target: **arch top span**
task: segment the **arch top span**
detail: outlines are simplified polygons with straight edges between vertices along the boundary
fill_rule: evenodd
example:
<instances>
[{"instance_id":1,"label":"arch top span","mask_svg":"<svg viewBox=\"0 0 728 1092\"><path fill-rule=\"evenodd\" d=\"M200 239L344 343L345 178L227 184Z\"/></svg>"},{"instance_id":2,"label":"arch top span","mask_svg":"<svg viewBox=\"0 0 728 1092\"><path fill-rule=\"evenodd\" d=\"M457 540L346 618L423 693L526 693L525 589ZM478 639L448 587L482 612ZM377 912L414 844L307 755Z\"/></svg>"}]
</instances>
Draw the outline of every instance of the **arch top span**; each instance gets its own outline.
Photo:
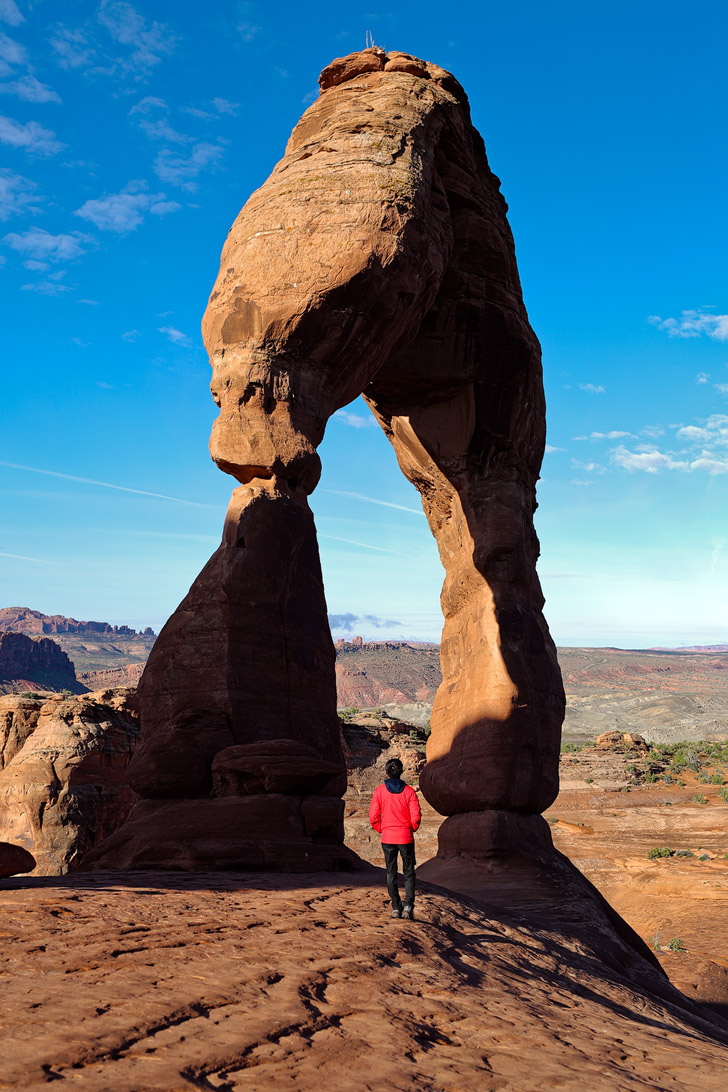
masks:
<instances>
[{"instance_id":1,"label":"arch top span","mask_svg":"<svg viewBox=\"0 0 728 1092\"><path fill-rule=\"evenodd\" d=\"M335 61L321 74L321 94L295 126L282 160L244 206L229 233L202 326L212 368L211 391L220 411L209 444L216 465L237 479L222 544L160 635L139 688L143 741L130 767L133 784L147 801L138 838L183 798L209 835L227 812L239 817L233 843L250 855L249 828L263 814L274 835L258 866L287 867L305 844L309 862L345 863L341 827L342 760L336 713L334 662L313 522L307 500L320 475L318 448L330 415L362 393L395 450L399 465L418 490L446 572L443 592L442 685L436 698L422 790L444 815L487 812L539 813L555 798L563 691L536 573L535 488L544 448L545 414L539 345L526 317L505 201L470 117L466 94L450 73L413 57L372 48ZM138 855L127 832L113 851L127 864ZM265 779L255 764L289 772Z\"/></svg>"}]
</instances>

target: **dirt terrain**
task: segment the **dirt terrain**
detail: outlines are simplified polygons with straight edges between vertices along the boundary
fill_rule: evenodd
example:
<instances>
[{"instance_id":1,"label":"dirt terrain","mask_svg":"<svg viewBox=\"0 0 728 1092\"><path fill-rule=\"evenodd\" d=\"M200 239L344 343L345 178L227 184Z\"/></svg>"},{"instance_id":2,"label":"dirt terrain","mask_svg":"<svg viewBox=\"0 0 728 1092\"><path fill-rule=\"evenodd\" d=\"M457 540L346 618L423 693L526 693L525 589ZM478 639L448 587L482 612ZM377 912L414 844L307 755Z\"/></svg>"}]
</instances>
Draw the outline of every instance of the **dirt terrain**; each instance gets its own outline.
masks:
<instances>
[{"instance_id":1,"label":"dirt terrain","mask_svg":"<svg viewBox=\"0 0 728 1092\"><path fill-rule=\"evenodd\" d=\"M561 793L546 815L550 822L555 845L570 858L649 945L658 951L671 980L691 995L728 1006L728 773L728 746L715 745L711 748L678 748L673 755L652 749L648 752L600 750L590 747L561 756ZM680 768L686 757L693 767Z\"/></svg>"}]
</instances>

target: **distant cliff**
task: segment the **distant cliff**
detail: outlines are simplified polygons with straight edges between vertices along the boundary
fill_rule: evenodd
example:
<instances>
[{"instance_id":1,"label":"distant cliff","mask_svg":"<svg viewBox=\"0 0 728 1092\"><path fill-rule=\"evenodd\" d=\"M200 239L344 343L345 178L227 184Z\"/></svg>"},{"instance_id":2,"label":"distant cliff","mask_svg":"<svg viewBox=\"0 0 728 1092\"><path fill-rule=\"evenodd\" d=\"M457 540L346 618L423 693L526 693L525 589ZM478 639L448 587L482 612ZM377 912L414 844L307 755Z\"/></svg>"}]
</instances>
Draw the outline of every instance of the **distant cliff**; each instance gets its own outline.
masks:
<instances>
[{"instance_id":1,"label":"distant cliff","mask_svg":"<svg viewBox=\"0 0 728 1092\"><path fill-rule=\"evenodd\" d=\"M87 688L76 679L74 665L57 643L48 638L32 638L22 633L0 632L0 693L9 693L33 689L57 691L68 690L76 694L85 692Z\"/></svg>"},{"instance_id":2,"label":"distant cliff","mask_svg":"<svg viewBox=\"0 0 728 1092\"><path fill-rule=\"evenodd\" d=\"M83 621L60 615L49 616L26 607L9 607L0 609L0 632L32 634L102 634L132 637L140 636L155 637L152 627L139 631L125 625L117 626L104 622L92 621Z\"/></svg>"}]
</instances>

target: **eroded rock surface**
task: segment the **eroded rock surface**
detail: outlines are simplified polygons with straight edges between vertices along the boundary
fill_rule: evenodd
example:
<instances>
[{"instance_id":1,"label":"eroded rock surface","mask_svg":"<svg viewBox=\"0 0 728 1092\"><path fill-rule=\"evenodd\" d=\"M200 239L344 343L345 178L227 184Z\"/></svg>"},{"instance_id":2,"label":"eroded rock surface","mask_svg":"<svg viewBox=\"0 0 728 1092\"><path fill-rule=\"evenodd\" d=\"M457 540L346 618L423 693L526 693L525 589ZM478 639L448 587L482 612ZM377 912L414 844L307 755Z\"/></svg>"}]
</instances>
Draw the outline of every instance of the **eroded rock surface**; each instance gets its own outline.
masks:
<instances>
[{"instance_id":1,"label":"eroded rock surface","mask_svg":"<svg viewBox=\"0 0 728 1092\"><path fill-rule=\"evenodd\" d=\"M306 876L156 873L78 873L60 880L11 880L0 884L0 915L5 939L0 951L3 1080L9 1087L35 1092L58 1080L90 1092L135 1089L157 1092L195 1088L263 1092L318 1092L323 1086L342 1092L437 1090L604 1092L657 1090L723 1092L728 1058L728 1026L676 992L658 970L638 959L576 890L556 886L546 900L532 887L500 892L495 882L491 903L461 901L435 889L420 891L417 922L390 920L383 871L344 876L332 873Z\"/></svg>"},{"instance_id":2,"label":"eroded rock surface","mask_svg":"<svg viewBox=\"0 0 728 1092\"><path fill-rule=\"evenodd\" d=\"M65 699L49 695L32 699L15 696L0 697L0 838L21 846L35 857L37 875L57 875L78 867L81 856L124 822L136 797L127 784L125 771L140 735L129 691L115 690Z\"/></svg>"},{"instance_id":3,"label":"eroded rock surface","mask_svg":"<svg viewBox=\"0 0 728 1092\"><path fill-rule=\"evenodd\" d=\"M406 54L371 49L334 61L320 76L321 95L295 126L283 158L264 185L249 198L230 231L202 327L213 370L211 392L220 409L209 447L217 465L238 480L219 548L155 643L138 690L144 740L130 767L131 784L146 799L131 824L93 857L94 865L178 862L183 853L152 851L167 827L166 799L185 800L208 832L234 799L256 814L249 794L218 797L212 768L218 752L263 741L293 740L311 745L320 761L338 764L342 777L316 792L334 798L345 791L335 712L334 654L328 629L315 532L307 500L321 473L317 450L330 415L362 393L393 446L402 471L417 486L446 571L443 595L442 683L435 701L422 790L442 814L538 813L554 800L564 699L555 651L541 612L543 600L535 569L538 547L532 516L546 430L539 346L524 309L506 207L469 114L467 97L451 73ZM282 794L296 803L293 842L312 844L303 818L303 787ZM259 792L261 813L286 819L290 803ZM229 827L206 843L216 861L233 852ZM291 846L281 837L281 867L288 867ZM476 819L485 834L495 823ZM277 867L273 847L265 867Z\"/></svg>"}]
</instances>

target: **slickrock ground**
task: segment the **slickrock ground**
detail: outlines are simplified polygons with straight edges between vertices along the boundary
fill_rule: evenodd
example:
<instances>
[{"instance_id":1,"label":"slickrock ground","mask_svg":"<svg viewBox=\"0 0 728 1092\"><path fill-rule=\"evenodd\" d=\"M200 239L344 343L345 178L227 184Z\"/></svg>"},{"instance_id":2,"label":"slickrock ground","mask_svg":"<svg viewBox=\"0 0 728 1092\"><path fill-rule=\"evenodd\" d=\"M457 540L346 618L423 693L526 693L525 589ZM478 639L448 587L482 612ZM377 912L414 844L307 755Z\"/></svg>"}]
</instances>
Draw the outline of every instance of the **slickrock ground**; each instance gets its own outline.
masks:
<instances>
[{"instance_id":1,"label":"slickrock ground","mask_svg":"<svg viewBox=\"0 0 728 1092\"><path fill-rule=\"evenodd\" d=\"M2 933L0 1004L4 1029L0 1087L32 1092L55 1080L88 1092L185 1092L192 1089L316 1092L323 1087L337 1091L520 1092L559 1088L562 1092L723 1091L728 1060L728 1026L689 1012L667 985L663 999L644 990L591 954L582 923L560 921L556 908L525 901L510 912L462 901L435 888L420 893L416 923L390 920L380 872L297 877L218 874L104 873L0 882Z\"/></svg>"}]
</instances>

